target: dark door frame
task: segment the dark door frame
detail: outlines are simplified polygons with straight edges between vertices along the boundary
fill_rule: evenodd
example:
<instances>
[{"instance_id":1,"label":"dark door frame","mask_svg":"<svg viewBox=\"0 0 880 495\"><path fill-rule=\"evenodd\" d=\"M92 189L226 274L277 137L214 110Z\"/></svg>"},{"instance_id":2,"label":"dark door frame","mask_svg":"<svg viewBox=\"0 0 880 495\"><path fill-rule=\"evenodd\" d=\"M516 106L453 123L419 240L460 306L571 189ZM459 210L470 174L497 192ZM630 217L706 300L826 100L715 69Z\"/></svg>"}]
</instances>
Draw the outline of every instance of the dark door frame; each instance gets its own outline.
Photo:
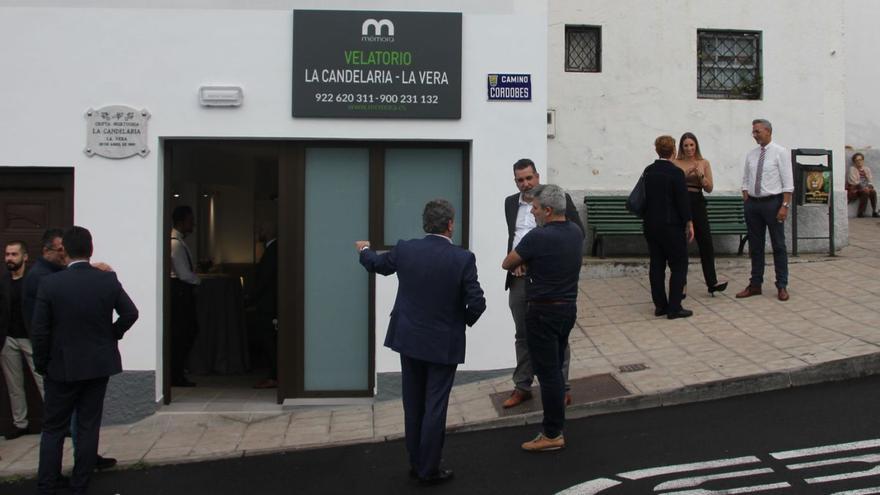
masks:
<instances>
[{"instance_id":1,"label":"dark door frame","mask_svg":"<svg viewBox=\"0 0 880 495\"><path fill-rule=\"evenodd\" d=\"M278 359L278 377L277 402L281 403L287 398L373 397L375 388L376 350L375 307L375 275L370 275L369 281L368 326L369 330L368 386L367 390L306 391L304 384L304 280L301 275L305 266L304 251L305 229L303 212L305 207L305 154L307 147L356 147L368 149L370 158L369 225L369 238L374 246L384 246L384 150L388 148L453 148L462 150L462 207L457 216L461 225L462 245L469 248L470 186L470 143L465 141L445 142L413 142L330 140L297 140L228 138L224 139L212 138L203 139L162 137L159 142L163 152L162 249L163 327L163 395L165 404L171 403L170 370L170 278L164 274L169 273L170 245L165 239L171 228L170 214L171 176L174 147L197 143L260 143L277 148L278 164L278 245L290 246L290 256L279 256L279 298L283 294L292 304L279 304Z\"/></svg>"}]
</instances>

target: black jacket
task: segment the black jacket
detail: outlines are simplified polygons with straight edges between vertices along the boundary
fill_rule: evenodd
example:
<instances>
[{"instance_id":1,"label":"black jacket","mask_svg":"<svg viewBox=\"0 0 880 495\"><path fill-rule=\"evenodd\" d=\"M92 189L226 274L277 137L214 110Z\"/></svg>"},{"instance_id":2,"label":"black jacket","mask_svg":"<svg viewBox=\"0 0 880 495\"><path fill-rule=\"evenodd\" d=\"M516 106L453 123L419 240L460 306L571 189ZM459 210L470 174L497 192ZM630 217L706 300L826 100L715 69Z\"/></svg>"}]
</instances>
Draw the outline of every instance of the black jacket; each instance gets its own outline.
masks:
<instances>
[{"instance_id":1,"label":"black jacket","mask_svg":"<svg viewBox=\"0 0 880 495\"><path fill-rule=\"evenodd\" d=\"M24 321L25 327L30 335L30 327L33 315L38 290L42 280L45 276L53 274L65 269L64 266L54 264L41 257L33 265L26 273L23 283L22 292L22 314Z\"/></svg>"},{"instance_id":2,"label":"black jacket","mask_svg":"<svg viewBox=\"0 0 880 495\"><path fill-rule=\"evenodd\" d=\"M684 226L691 218L691 214L684 172L670 161L666 160L657 160L645 169L646 212L643 223L645 230L659 229L668 226Z\"/></svg>"},{"instance_id":3,"label":"black jacket","mask_svg":"<svg viewBox=\"0 0 880 495\"><path fill-rule=\"evenodd\" d=\"M10 305L11 301L11 289L10 285L11 277L8 271L4 270L2 274L0 274L0 349L2 349L5 344L6 337L9 329L11 309Z\"/></svg>"},{"instance_id":4,"label":"black jacket","mask_svg":"<svg viewBox=\"0 0 880 495\"><path fill-rule=\"evenodd\" d=\"M255 304L257 312L266 315L277 316L278 278L278 241L276 240L267 247L264 252L256 267L255 284L252 298Z\"/></svg>"},{"instance_id":5,"label":"black jacket","mask_svg":"<svg viewBox=\"0 0 880 495\"><path fill-rule=\"evenodd\" d=\"M138 310L120 284L115 273L102 271L84 262L74 264L65 270L43 278L38 291L31 328L35 370L55 381L69 382L110 376L123 371L117 342L138 318ZM113 318L114 309L119 316L114 323Z\"/></svg>"},{"instance_id":6,"label":"black jacket","mask_svg":"<svg viewBox=\"0 0 880 495\"><path fill-rule=\"evenodd\" d=\"M507 197L504 205L508 231L507 254L512 250L512 245L516 231L516 223L519 206L520 193L519 192ZM585 231L576 207L570 195L566 192L566 218L570 221L574 222L580 229L583 235ZM508 271L505 282L505 291L509 287L512 276Z\"/></svg>"}]
</instances>

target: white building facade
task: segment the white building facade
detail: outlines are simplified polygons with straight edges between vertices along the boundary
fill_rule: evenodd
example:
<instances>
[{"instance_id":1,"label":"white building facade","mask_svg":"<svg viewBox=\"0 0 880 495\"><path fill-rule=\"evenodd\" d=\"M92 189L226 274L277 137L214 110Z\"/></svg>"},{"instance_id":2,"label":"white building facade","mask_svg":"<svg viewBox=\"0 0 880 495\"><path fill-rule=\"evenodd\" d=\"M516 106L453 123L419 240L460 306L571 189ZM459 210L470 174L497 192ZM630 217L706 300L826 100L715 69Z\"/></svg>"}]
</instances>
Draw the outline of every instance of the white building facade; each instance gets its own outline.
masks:
<instances>
[{"instance_id":1,"label":"white building facade","mask_svg":"<svg viewBox=\"0 0 880 495\"><path fill-rule=\"evenodd\" d=\"M106 410L118 422L151 413L159 402L173 400L168 379L168 236L171 208L190 203L197 211L201 233L191 247L200 260L224 268L247 287L247 268L259 259L253 236L262 218L278 221L282 248L279 329L280 400L372 396L376 373L399 370L398 357L381 345L397 285L393 277L370 279L357 265L353 241L368 237L377 246L412 233L419 214L394 216L429 196L453 194L459 207L459 241L475 253L489 310L469 333L465 370L502 369L514 365L513 332L500 264L507 243L502 199L515 191L510 165L522 156L535 159L544 180L570 189L577 202L591 192L622 193L630 189L642 168L652 160L655 136L693 131L714 168L717 194L738 194L744 154L755 145L750 136L750 120L765 117L774 123L774 139L786 147L825 148L844 156L844 90L843 1L670 1L666 2L608 1L351 1L266 0L242 9L232 0L206 7L198 0L167 2L81 0L10 2L0 9L0 63L6 70L0 84L0 173L34 176L50 171L69 182L72 223L90 228L95 240L95 259L110 263L140 309L140 320L120 343L125 372L111 381ZM292 115L297 53L318 49L321 39L297 47L294 29L296 10L370 11L375 37L390 36L379 12L460 13L460 115L456 118L365 118ZM760 83L758 99L708 98L698 96L698 32L702 30L742 31L758 35ZM86 111L119 104L148 112L146 153L116 160L88 152ZM567 28L599 28L601 70L589 72L568 59ZM530 98L525 101L488 101L487 88L492 74L530 75ZM242 97L240 106L201 106L199 89L218 90L219 99ZM835 189L841 202L844 168L835 167ZM555 111L554 136L548 139L547 109ZM838 246L846 244L846 221L838 222ZM805 225L820 224L818 213L804 217ZM438 53L455 52L458 46L439 44ZM33 221L31 234L47 226Z\"/></svg>"}]
</instances>

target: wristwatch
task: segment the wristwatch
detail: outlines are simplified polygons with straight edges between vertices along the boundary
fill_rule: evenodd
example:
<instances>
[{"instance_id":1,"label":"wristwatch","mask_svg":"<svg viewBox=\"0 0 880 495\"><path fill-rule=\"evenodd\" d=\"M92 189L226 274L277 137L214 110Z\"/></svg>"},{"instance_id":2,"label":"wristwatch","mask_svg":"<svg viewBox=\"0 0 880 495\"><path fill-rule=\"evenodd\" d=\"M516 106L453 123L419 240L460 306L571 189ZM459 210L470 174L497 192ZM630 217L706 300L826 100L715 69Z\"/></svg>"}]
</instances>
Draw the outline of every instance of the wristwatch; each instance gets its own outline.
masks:
<instances>
[{"instance_id":1,"label":"wristwatch","mask_svg":"<svg viewBox=\"0 0 880 495\"><path fill-rule=\"evenodd\" d=\"M789 208L791 207L790 203L784 202L782 203L782 207Z\"/></svg>"}]
</instances>

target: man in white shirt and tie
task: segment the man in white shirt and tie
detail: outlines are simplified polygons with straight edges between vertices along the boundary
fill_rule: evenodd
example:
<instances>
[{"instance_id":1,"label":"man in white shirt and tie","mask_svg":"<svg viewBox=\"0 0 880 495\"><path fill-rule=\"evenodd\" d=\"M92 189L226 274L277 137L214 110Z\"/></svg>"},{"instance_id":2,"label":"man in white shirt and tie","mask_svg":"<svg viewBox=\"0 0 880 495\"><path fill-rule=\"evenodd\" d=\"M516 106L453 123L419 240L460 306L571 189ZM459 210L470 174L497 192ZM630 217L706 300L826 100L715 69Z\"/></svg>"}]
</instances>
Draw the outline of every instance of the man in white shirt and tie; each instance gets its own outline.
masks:
<instances>
[{"instance_id":1,"label":"man in white shirt and tie","mask_svg":"<svg viewBox=\"0 0 880 495\"><path fill-rule=\"evenodd\" d=\"M175 208L172 213L173 227L171 233L171 335L171 375L172 387L192 387L196 384L189 381L184 374L186 360L193 345L198 330L197 326L195 289L201 282L195 271L195 263L189 248L184 240L186 235L193 232L195 224L193 210L188 206L183 205Z\"/></svg>"},{"instance_id":2,"label":"man in white shirt and tie","mask_svg":"<svg viewBox=\"0 0 880 495\"><path fill-rule=\"evenodd\" d=\"M780 301L786 301L790 298L787 290L788 278L787 255L784 228L791 204L794 185L790 151L772 141L772 125L767 119L755 119L752 124L752 135L759 146L746 155L742 186L742 194L744 202L744 216L748 231L748 237L751 260L751 277L748 287L736 294L737 299L761 294L765 263L764 259L766 232L770 233L776 277L777 296Z\"/></svg>"},{"instance_id":3,"label":"man in white shirt and tie","mask_svg":"<svg viewBox=\"0 0 880 495\"><path fill-rule=\"evenodd\" d=\"M528 308L526 298L526 280L527 266L523 263L507 273L504 289L509 290L509 303L515 327L515 347L517 363L513 375L514 389L508 399L503 404L504 409L514 407L532 398L531 387L534 377L526 336L525 314ZM513 169L515 182L519 192L505 198L505 213L508 230L507 254L513 250L528 232L536 227L535 217L531 212L531 198L525 197L532 189L540 184L540 177L532 160L524 157L513 164ZM570 196L566 193L566 218L576 224L583 234L584 229L576 208ZM571 405L570 387L568 382L570 351L567 347L564 354L563 369L566 390L565 401L566 405Z\"/></svg>"}]
</instances>

